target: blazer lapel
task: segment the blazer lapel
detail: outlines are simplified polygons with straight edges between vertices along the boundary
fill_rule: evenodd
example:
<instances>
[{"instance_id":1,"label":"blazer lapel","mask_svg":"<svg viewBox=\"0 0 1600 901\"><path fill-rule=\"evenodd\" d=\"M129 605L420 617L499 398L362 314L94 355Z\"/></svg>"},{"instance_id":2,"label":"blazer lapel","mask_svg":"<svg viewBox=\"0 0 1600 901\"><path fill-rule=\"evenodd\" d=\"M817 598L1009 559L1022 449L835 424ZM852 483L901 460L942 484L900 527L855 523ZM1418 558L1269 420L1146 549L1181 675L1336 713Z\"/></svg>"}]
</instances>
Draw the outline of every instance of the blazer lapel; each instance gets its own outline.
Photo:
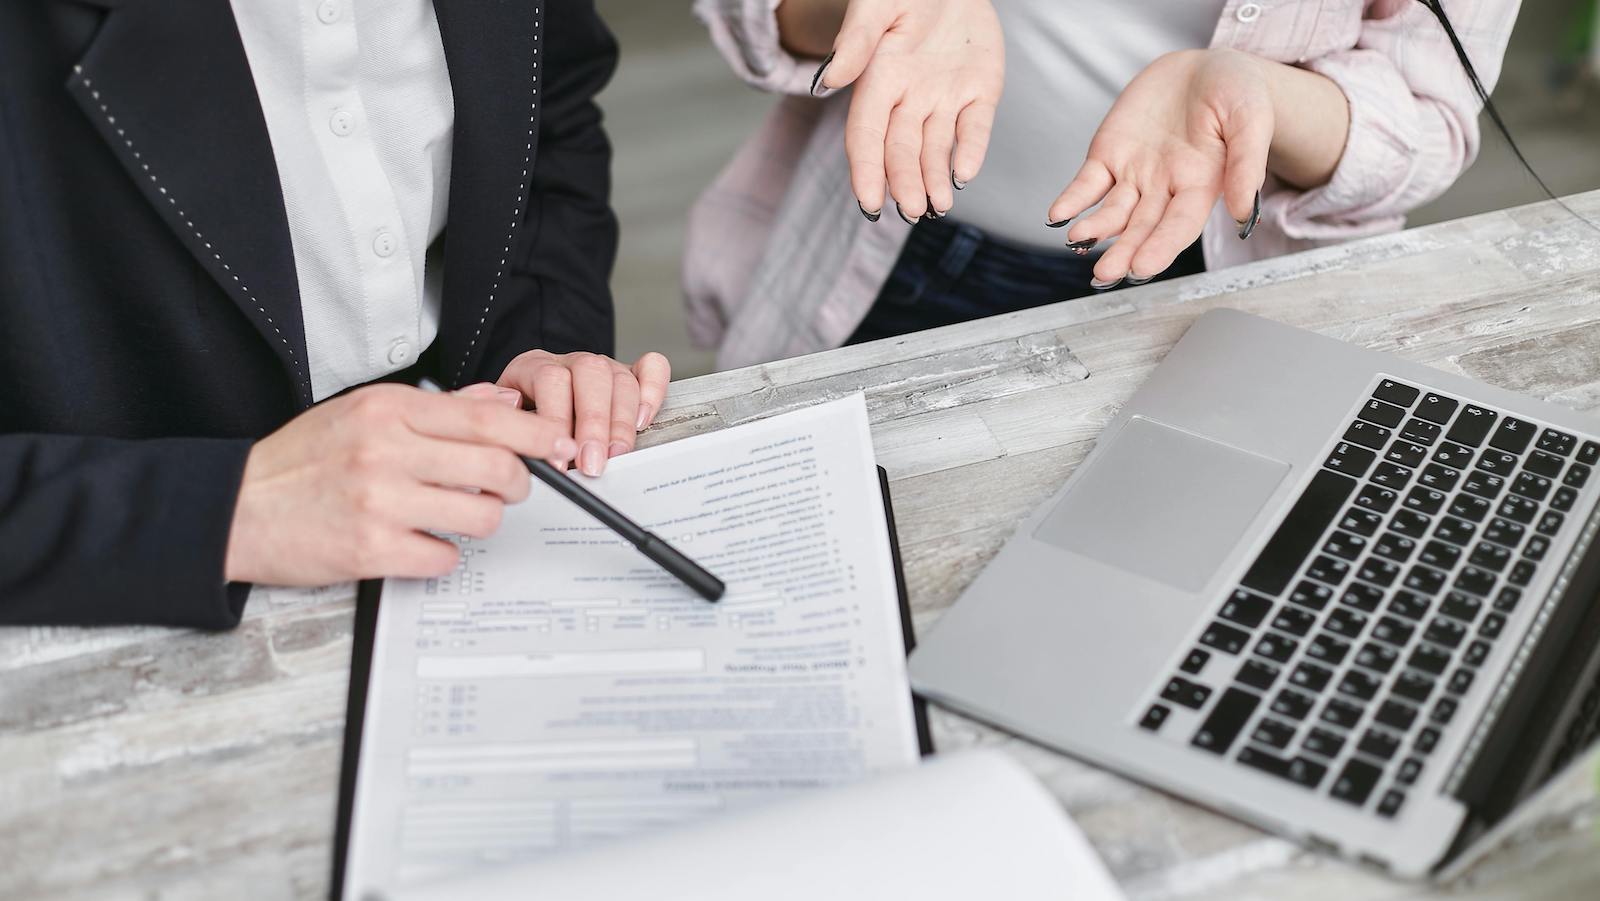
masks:
<instances>
[{"instance_id":1,"label":"blazer lapel","mask_svg":"<svg viewBox=\"0 0 1600 901\"><path fill-rule=\"evenodd\" d=\"M544 0L434 0L455 103L450 192L445 240L444 307L438 338L440 374L451 388L459 385L465 373L473 372L484 350L483 330L500 302L507 270L528 205L529 187L537 146L539 62Z\"/></svg>"},{"instance_id":2,"label":"blazer lapel","mask_svg":"<svg viewBox=\"0 0 1600 901\"><path fill-rule=\"evenodd\" d=\"M111 7L102 26L69 77L67 87L161 216L279 355L294 384L302 407L312 402L296 270L277 168L248 62L229 5L222 0L195 3L166 0L98 1Z\"/></svg>"}]
</instances>

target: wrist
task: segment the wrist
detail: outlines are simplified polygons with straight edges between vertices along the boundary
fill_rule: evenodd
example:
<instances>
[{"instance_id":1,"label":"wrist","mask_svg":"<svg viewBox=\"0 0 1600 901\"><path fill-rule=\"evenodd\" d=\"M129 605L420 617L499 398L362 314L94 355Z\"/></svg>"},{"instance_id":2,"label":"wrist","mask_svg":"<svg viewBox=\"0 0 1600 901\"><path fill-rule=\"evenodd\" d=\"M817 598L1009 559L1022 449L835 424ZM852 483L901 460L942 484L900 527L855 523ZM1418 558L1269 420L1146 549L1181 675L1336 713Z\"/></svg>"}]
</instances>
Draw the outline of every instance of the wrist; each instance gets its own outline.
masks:
<instances>
[{"instance_id":1,"label":"wrist","mask_svg":"<svg viewBox=\"0 0 1600 901\"><path fill-rule=\"evenodd\" d=\"M1301 191L1327 184L1342 158L1350 126L1349 103L1342 89L1329 78L1307 69L1254 57L1259 61L1274 113L1274 128L1268 156L1268 170L1281 181Z\"/></svg>"}]
</instances>

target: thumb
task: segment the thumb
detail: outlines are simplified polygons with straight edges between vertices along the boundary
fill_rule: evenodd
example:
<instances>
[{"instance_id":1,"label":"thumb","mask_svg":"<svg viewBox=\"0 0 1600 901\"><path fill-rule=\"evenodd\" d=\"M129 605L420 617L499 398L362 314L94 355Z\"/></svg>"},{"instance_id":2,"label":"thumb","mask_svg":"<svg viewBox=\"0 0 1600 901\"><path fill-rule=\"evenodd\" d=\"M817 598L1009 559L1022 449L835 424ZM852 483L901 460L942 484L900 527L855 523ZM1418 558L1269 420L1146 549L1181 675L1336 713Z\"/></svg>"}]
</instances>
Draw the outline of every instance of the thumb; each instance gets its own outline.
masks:
<instances>
[{"instance_id":1,"label":"thumb","mask_svg":"<svg viewBox=\"0 0 1600 901\"><path fill-rule=\"evenodd\" d=\"M1223 201L1229 213L1240 225L1241 237L1246 237L1254 226L1254 219L1259 216L1259 193L1265 181L1272 130L1270 116L1245 114L1237 117L1224 132L1225 160L1223 183Z\"/></svg>"},{"instance_id":2,"label":"thumb","mask_svg":"<svg viewBox=\"0 0 1600 901\"><path fill-rule=\"evenodd\" d=\"M820 96L854 83L867 68L883 36L896 21L888 3L855 0L849 4L832 50L819 69L813 81L812 94Z\"/></svg>"}]
</instances>

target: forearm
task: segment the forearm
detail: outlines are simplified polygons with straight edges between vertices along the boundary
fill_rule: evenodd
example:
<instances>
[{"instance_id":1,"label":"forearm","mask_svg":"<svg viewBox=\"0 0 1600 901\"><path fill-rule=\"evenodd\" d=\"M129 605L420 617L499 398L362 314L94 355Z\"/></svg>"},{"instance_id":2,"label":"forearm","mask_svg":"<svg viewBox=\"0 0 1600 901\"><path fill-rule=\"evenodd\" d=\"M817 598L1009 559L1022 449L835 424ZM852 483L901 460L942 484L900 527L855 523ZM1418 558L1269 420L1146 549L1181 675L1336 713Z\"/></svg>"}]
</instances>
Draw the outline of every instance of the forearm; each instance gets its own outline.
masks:
<instances>
[{"instance_id":1,"label":"forearm","mask_svg":"<svg viewBox=\"0 0 1600 901\"><path fill-rule=\"evenodd\" d=\"M821 58L830 52L844 18L848 0L781 0L775 11L782 48L796 57Z\"/></svg>"},{"instance_id":2,"label":"forearm","mask_svg":"<svg viewBox=\"0 0 1600 901\"><path fill-rule=\"evenodd\" d=\"M1274 106L1275 125L1268 158L1268 169L1283 182L1300 189L1310 189L1327 183L1341 160L1350 128L1349 102L1337 84L1323 75L1286 64L1260 60Z\"/></svg>"}]
</instances>

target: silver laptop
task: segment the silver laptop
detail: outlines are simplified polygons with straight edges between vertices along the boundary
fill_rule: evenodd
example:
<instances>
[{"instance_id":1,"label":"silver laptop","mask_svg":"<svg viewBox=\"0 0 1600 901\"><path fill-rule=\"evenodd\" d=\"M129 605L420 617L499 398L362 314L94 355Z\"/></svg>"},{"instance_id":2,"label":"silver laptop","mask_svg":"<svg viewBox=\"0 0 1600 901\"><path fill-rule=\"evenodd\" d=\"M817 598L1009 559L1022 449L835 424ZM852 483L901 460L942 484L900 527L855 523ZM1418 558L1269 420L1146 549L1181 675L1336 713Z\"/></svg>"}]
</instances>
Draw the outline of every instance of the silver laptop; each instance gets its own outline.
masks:
<instances>
[{"instance_id":1,"label":"silver laptop","mask_svg":"<svg viewBox=\"0 0 1600 901\"><path fill-rule=\"evenodd\" d=\"M1116 418L1059 493L1035 512L918 647L910 662L914 688L935 702L1320 848L1408 877L1427 877L1459 860L1595 737L1600 693L1600 547L1592 547L1600 482L1600 420L1433 369L1226 309L1202 315Z\"/></svg>"}]
</instances>

